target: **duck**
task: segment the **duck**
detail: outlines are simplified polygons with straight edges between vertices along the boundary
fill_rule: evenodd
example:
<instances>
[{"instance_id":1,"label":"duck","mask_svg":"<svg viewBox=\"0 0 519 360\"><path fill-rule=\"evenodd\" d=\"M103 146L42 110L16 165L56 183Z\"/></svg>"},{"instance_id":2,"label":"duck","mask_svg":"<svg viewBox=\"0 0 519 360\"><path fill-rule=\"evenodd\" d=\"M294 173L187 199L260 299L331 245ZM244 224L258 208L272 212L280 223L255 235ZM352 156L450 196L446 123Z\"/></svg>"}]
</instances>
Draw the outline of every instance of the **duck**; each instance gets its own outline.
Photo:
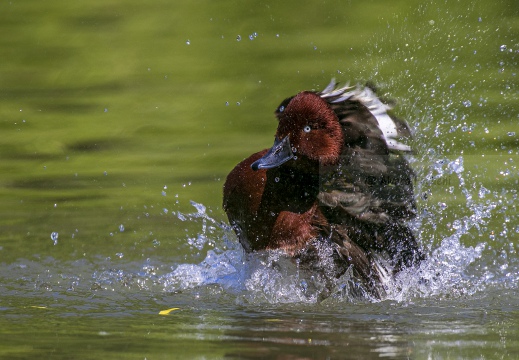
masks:
<instances>
[{"instance_id":1,"label":"duck","mask_svg":"<svg viewBox=\"0 0 519 360\"><path fill-rule=\"evenodd\" d=\"M230 224L245 252L279 251L308 271L325 274L330 284L348 273L351 291L381 299L386 293L388 282L403 270L415 266L426 258L411 228L410 221L418 215L413 186L415 175L410 165L411 146L407 144L413 136L411 129L405 121L391 114L392 103L378 97L376 88L371 84L342 87L333 79L322 91L302 91L282 101L274 112L278 122L273 145L251 155L236 165L227 176L223 188L223 207Z\"/></svg>"}]
</instances>

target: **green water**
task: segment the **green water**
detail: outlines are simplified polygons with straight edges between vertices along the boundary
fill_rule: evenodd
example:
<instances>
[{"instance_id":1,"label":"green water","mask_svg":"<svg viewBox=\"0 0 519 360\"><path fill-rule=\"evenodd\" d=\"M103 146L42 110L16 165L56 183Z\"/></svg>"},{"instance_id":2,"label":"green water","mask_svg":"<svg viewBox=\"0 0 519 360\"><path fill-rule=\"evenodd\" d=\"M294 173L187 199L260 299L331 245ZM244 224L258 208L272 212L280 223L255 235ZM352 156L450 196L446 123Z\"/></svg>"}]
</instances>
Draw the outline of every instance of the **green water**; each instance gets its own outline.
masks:
<instances>
[{"instance_id":1,"label":"green water","mask_svg":"<svg viewBox=\"0 0 519 360\"><path fill-rule=\"evenodd\" d=\"M249 358L392 358L485 359L510 358L519 353L518 250L519 126L519 6L515 0L485 1L382 1L268 2L204 1L77 1L0 1L0 358L90 359ZM212 249L221 255L237 241L219 224L227 222L221 207L221 189L228 171L246 156L271 145L276 126L273 111L281 100L304 89L322 89L333 76L342 82L374 80L384 95L398 100L397 114L408 120L415 130L417 188L422 215L416 228L428 253L448 258L438 269L481 251L459 276L446 279L447 289L431 293L410 290L407 296L375 303L275 301L277 295L227 288L202 280L199 287L189 285L193 272L184 277L167 276L180 264L200 264ZM454 234L462 247L441 247ZM165 317L158 312L172 307L180 308ZM195 210L190 201L205 205L206 211Z\"/></svg>"}]
</instances>

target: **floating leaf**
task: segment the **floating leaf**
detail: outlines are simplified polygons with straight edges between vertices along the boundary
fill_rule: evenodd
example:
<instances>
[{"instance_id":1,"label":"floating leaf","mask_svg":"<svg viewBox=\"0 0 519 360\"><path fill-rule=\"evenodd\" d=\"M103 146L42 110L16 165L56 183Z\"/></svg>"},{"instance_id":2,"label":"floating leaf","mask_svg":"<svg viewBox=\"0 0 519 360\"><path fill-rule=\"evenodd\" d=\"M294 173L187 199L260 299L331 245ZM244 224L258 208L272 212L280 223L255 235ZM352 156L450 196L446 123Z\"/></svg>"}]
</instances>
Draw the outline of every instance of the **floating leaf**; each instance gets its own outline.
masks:
<instances>
[{"instance_id":1,"label":"floating leaf","mask_svg":"<svg viewBox=\"0 0 519 360\"><path fill-rule=\"evenodd\" d=\"M160 311L159 314L160 315L168 315L172 312L181 309L179 308L171 308L169 309Z\"/></svg>"}]
</instances>

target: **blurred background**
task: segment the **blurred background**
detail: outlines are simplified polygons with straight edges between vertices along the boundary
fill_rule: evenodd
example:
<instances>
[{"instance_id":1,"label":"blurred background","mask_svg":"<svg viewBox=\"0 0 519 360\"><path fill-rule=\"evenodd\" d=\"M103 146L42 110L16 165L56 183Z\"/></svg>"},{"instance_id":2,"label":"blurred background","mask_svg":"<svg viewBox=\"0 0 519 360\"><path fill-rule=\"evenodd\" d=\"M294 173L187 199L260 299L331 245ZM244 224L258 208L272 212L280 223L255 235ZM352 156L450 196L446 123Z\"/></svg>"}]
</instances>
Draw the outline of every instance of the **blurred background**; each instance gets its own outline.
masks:
<instances>
[{"instance_id":1,"label":"blurred background","mask_svg":"<svg viewBox=\"0 0 519 360\"><path fill-rule=\"evenodd\" d=\"M0 322L0 330L17 346L6 347L0 355L33 356L46 349L22 350L25 339L11 327L27 317L25 333L34 325L45 341L56 333L47 329L46 315L24 311L31 306L59 309L53 316L60 318L61 311L93 321L91 316L154 314L171 303L192 306L192 294L180 301L172 295L167 281L156 279L182 264L199 264L209 251L224 252L237 241L225 227L227 220L221 208L222 186L229 171L242 159L272 144L277 123L272 112L283 99L302 90L323 89L332 78L353 84L374 81L380 94L398 101L394 113L407 120L416 132L414 166L418 175L416 189L422 215L415 226L421 242L431 255L451 235L484 259L472 269L474 292L489 288L484 276L515 284L519 267L509 265L515 257L519 230L517 217L519 106L519 7L516 0L486 1L330 1L312 2L162 1L0 1L0 311L8 316ZM232 295L221 302L233 312L236 300ZM73 332L78 324L61 319L63 328ZM194 322L192 315L184 315L184 324ZM85 345L75 338L69 346ZM210 304L214 294L201 297ZM221 315L217 323L225 322L229 315ZM131 335L140 339L140 327ZM518 349L517 339L507 346ZM323 321L331 321L335 315L325 316ZM133 348L125 355L136 355ZM441 298L454 295L448 291Z\"/></svg>"}]
</instances>

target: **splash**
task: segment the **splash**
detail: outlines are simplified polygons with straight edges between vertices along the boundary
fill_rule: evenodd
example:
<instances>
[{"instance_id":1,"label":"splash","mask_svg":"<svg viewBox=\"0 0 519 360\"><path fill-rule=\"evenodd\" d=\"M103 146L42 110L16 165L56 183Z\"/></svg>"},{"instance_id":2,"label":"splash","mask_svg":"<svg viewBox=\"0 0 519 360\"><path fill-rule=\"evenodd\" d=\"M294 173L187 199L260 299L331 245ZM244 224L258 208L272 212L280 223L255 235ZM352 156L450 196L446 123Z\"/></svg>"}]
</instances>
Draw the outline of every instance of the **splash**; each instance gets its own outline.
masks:
<instances>
[{"instance_id":1,"label":"splash","mask_svg":"<svg viewBox=\"0 0 519 360\"><path fill-rule=\"evenodd\" d=\"M444 212L450 209L448 201L430 205L428 199L422 200L425 211L413 226L428 253L427 259L417 267L404 270L385 285L387 295L382 299L406 303L418 298L434 298L471 296L492 286L517 287L519 263L510 256L516 253L515 245L508 241L507 232L501 232L501 242L491 236L485 241L474 241L484 236L496 214L502 214L518 196L512 191L498 194L477 183L465 166L466 157L460 156L453 159L443 158L414 163L423 180L416 184L417 194L427 193L430 186L439 185L447 178L456 190L443 189L448 193L455 193L463 198L462 206L454 212L454 219ZM172 272L163 275L159 281L167 292L187 291L215 285L236 297L236 301L247 303L318 303L329 297L340 302L377 301L356 288L355 280L349 272L332 281L323 274L313 273L301 268L297 262L280 252L259 252L251 254L244 253L229 226L220 223L207 214L207 209L201 204L190 202L197 211L189 214L175 213L183 221L201 221L201 232L187 240L199 250L209 243L214 245L199 263L181 263L173 267ZM445 228L436 227L440 222Z\"/></svg>"}]
</instances>

